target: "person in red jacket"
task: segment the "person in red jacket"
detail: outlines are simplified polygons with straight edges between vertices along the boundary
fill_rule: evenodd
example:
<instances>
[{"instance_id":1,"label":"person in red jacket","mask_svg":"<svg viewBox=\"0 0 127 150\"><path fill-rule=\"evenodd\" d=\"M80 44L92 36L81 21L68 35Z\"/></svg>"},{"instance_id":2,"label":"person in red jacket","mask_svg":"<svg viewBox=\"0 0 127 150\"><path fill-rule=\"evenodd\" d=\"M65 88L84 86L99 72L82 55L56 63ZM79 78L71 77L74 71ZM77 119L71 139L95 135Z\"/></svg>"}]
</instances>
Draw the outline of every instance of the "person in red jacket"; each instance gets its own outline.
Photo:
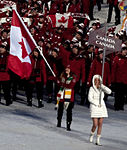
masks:
<instances>
[{"instance_id":1,"label":"person in red jacket","mask_svg":"<svg viewBox=\"0 0 127 150\"><path fill-rule=\"evenodd\" d=\"M49 53L46 57L47 60L49 64L53 70L56 76L57 77L61 76L60 75L64 70L63 63L62 65L62 60L59 56L59 48L55 47L53 48L52 49L51 54ZM51 103L54 98L56 101L56 96L58 91L58 87L56 83L56 79L53 75L51 71L50 71L48 67L46 67L47 75L47 82L46 86L48 97L48 101L46 102Z\"/></svg>"},{"instance_id":2,"label":"person in red jacket","mask_svg":"<svg viewBox=\"0 0 127 150\"><path fill-rule=\"evenodd\" d=\"M45 63L40 54L39 50L36 47L32 53L30 59L31 57L32 68L32 72L30 78L27 80L26 85L26 93L28 106L32 106L32 96L34 85L36 86L37 95L38 103L38 108L40 108L44 106L42 103L43 95L43 88L46 84L46 72Z\"/></svg>"},{"instance_id":3,"label":"person in red jacket","mask_svg":"<svg viewBox=\"0 0 127 150\"><path fill-rule=\"evenodd\" d=\"M111 20L113 7L115 8L115 25L121 24L120 23L120 10L118 6L118 0L108 0L109 5L108 16L107 23L110 23Z\"/></svg>"},{"instance_id":4,"label":"person in red jacket","mask_svg":"<svg viewBox=\"0 0 127 150\"><path fill-rule=\"evenodd\" d=\"M60 5L60 12L61 14L69 12L68 11L69 7L71 3L71 1L69 0L63 0Z\"/></svg>"},{"instance_id":5,"label":"person in red jacket","mask_svg":"<svg viewBox=\"0 0 127 150\"><path fill-rule=\"evenodd\" d=\"M64 107L66 109L67 113L67 130L69 131L71 130L70 126L72 121L72 110L74 106L74 87L76 83L76 78L75 74L72 73L70 67L70 65L66 65L68 66L66 67L64 72L60 75L60 77L57 81L58 85L59 83L60 89L58 93L59 101L58 107L57 118L58 122L57 123L57 127L61 127L61 123L63 114Z\"/></svg>"},{"instance_id":6,"label":"person in red jacket","mask_svg":"<svg viewBox=\"0 0 127 150\"><path fill-rule=\"evenodd\" d=\"M103 57L103 49L99 48L97 58L94 58L93 63L92 61L91 65L88 78L87 83L88 88L91 84L92 78L95 74L98 74L102 76L102 71ZM104 66L104 71L103 80L103 84L109 87L111 86L111 78L110 67L108 62L106 59ZM105 95L104 100L107 101L107 99L108 95Z\"/></svg>"},{"instance_id":7,"label":"person in red jacket","mask_svg":"<svg viewBox=\"0 0 127 150\"><path fill-rule=\"evenodd\" d=\"M88 0L81 0L82 4L82 12L85 13L89 14L90 10L90 1Z\"/></svg>"},{"instance_id":8,"label":"person in red jacket","mask_svg":"<svg viewBox=\"0 0 127 150\"><path fill-rule=\"evenodd\" d=\"M92 61L91 65L88 78L87 85L90 86L91 85L92 77L96 74L102 75L102 69L103 55L103 49L100 49L99 47L98 54L97 58L94 58L93 63ZM106 61L105 60L104 69L103 84L109 86L111 85L111 79L110 70L109 63Z\"/></svg>"},{"instance_id":9,"label":"person in red jacket","mask_svg":"<svg viewBox=\"0 0 127 150\"><path fill-rule=\"evenodd\" d=\"M80 0L72 0L68 9L68 12L75 13L80 13L81 11L81 2L78 1Z\"/></svg>"},{"instance_id":10,"label":"person in red jacket","mask_svg":"<svg viewBox=\"0 0 127 150\"><path fill-rule=\"evenodd\" d=\"M114 107L116 111L120 110L124 110L124 105L125 95L127 92L126 93L127 85L127 68L126 70L127 66L127 46L124 46L122 49L122 50L121 54L117 55L114 59L112 65L112 71L111 76L112 84L114 84L115 94L115 100Z\"/></svg>"},{"instance_id":11,"label":"person in red jacket","mask_svg":"<svg viewBox=\"0 0 127 150\"><path fill-rule=\"evenodd\" d=\"M12 102L11 103L10 88L10 76L8 72L8 68L7 65L8 61L8 57L9 53L7 51L5 46L1 45L0 46L0 87L2 86L4 94L4 98L6 101L6 106L9 106Z\"/></svg>"},{"instance_id":12,"label":"person in red jacket","mask_svg":"<svg viewBox=\"0 0 127 150\"><path fill-rule=\"evenodd\" d=\"M63 46L60 46L60 55L62 58L64 67L65 65L66 67L68 63L70 66L71 71L77 76L76 82L77 80L75 87L75 89L76 93L79 89L80 79L81 81L82 86L84 86L85 80L85 59L81 57L80 56L79 52L80 50L78 49L81 49L77 46L75 44L71 50L71 52L66 50ZM81 99L83 98L84 100L84 94L86 93L81 93Z\"/></svg>"},{"instance_id":13,"label":"person in red jacket","mask_svg":"<svg viewBox=\"0 0 127 150\"><path fill-rule=\"evenodd\" d=\"M49 11L46 11L50 14L54 14L59 13L59 1L57 0L52 0L48 1L47 5L48 3L47 7L48 5L47 10Z\"/></svg>"},{"instance_id":14,"label":"person in red jacket","mask_svg":"<svg viewBox=\"0 0 127 150\"><path fill-rule=\"evenodd\" d=\"M49 14L55 14L59 12L59 1L57 0L43 0L36 2L40 5L40 9L41 13L45 14L43 15L46 16Z\"/></svg>"}]
</instances>

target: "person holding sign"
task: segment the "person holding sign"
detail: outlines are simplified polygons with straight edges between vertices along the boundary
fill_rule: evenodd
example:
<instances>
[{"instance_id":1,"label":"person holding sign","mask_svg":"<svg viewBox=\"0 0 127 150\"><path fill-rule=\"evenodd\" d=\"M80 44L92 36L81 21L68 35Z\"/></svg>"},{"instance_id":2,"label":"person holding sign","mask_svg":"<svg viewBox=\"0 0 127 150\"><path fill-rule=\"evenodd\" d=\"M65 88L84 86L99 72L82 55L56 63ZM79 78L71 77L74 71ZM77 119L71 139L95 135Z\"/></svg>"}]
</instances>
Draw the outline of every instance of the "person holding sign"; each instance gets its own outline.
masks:
<instances>
[{"instance_id":1,"label":"person holding sign","mask_svg":"<svg viewBox=\"0 0 127 150\"><path fill-rule=\"evenodd\" d=\"M103 121L104 117L108 117L107 109L104 101L104 93L109 94L111 94L111 90L107 87L102 84L102 79L100 75L94 75L92 80L93 86L90 87L88 95L88 99L90 103L90 108L91 116L93 123L90 136L89 140L92 144L96 128L97 128L97 132L96 145L97 145L101 146L100 141L101 134Z\"/></svg>"},{"instance_id":2,"label":"person holding sign","mask_svg":"<svg viewBox=\"0 0 127 150\"><path fill-rule=\"evenodd\" d=\"M100 48L98 49L97 58L96 56L91 64L90 70L89 73L87 82L87 86L90 87L91 85L92 77L96 74L102 75L102 71L103 59L103 52L104 50ZM104 66L104 71L103 82L106 86L110 87L111 85L111 78L110 67L108 62L106 59Z\"/></svg>"},{"instance_id":3,"label":"person holding sign","mask_svg":"<svg viewBox=\"0 0 127 150\"><path fill-rule=\"evenodd\" d=\"M65 71L61 74L60 79L57 80L58 85L60 85L60 89L57 95L57 102L59 97L58 107L57 118L58 122L57 123L57 127L61 127L61 122L63 114L64 107L66 109L67 113L67 130L69 131L71 130L70 126L72 121L72 110L74 106L74 88L76 81L76 75L72 73L70 69L70 65L68 65L65 69Z\"/></svg>"}]
</instances>

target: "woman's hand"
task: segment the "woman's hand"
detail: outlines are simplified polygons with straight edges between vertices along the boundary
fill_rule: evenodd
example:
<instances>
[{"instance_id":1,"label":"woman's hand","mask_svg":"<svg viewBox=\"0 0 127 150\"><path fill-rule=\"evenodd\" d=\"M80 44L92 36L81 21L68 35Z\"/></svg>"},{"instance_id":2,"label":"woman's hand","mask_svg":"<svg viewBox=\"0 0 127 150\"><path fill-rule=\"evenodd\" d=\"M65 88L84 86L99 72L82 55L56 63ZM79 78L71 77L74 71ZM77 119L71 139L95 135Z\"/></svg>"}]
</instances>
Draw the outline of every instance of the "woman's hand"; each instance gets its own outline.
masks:
<instances>
[{"instance_id":1,"label":"woman's hand","mask_svg":"<svg viewBox=\"0 0 127 150\"><path fill-rule=\"evenodd\" d=\"M98 105L99 109L102 105L100 104Z\"/></svg>"}]
</instances>

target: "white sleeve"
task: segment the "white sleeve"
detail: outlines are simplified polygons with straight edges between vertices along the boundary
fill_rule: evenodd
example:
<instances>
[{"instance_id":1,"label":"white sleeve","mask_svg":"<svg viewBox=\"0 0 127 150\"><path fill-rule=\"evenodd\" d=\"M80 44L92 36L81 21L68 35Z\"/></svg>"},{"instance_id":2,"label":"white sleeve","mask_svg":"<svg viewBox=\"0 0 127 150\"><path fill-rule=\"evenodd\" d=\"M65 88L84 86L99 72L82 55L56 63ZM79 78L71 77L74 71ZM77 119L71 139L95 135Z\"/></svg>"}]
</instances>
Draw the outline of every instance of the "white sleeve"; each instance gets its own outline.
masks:
<instances>
[{"instance_id":1,"label":"white sleeve","mask_svg":"<svg viewBox=\"0 0 127 150\"><path fill-rule=\"evenodd\" d=\"M102 84L101 83L101 88L103 92L107 94L111 94L112 90L111 92L111 89L110 89L104 85Z\"/></svg>"},{"instance_id":2,"label":"white sleeve","mask_svg":"<svg viewBox=\"0 0 127 150\"><path fill-rule=\"evenodd\" d=\"M93 96L94 92L92 87L90 87L88 95L88 101L92 104L96 106L97 106L97 105L94 100L94 94Z\"/></svg>"}]
</instances>

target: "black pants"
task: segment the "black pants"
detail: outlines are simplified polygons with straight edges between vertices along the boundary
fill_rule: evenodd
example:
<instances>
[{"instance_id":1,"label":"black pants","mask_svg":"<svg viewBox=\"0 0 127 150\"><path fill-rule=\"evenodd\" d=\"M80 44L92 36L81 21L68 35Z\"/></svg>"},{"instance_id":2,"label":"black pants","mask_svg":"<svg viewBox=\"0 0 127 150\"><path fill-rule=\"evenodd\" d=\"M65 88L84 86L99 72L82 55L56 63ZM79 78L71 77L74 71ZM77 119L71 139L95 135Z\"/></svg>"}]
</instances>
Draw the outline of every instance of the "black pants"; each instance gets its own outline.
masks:
<instances>
[{"instance_id":1,"label":"black pants","mask_svg":"<svg viewBox=\"0 0 127 150\"><path fill-rule=\"evenodd\" d=\"M12 96L13 100L16 100L16 95L18 87L18 85L20 81L20 77L11 71L10 70L11 83L12 92Z\"/></svg>"},{"instance_id":2,"label":"black pants","mask_svg":"<svg viewBox=\"0 0 127 150\"><path fill-rule=\"evenodd\" d=\"M96 0L97 5L98 7L98 11L102 10L101 9L101 0Z\"/></svg>"},{"instance_id":3,"label":"black pants","mask_svg":"<svg viewBox=\"0 0 127 150\"><path fill-rule=\"evenodd\" d=\"M4 94L4 99L6 100L6 104L10 104L11 100L10 91L10 81L0 81L0 92L2 87Z\"/></svg>"},{"instance_id":4,"label":"black pants","mask_svg":"<svg viewBox=\"0 0 127 150\"><path fill-rule=\"evenodd\" d=\"M46 92L47 90L48 97L52 97L52 99L56 99L56 96L58 92L59 88L56 83L52 80L48 80L46 86Z\"/></svg>"},{"instance_id":5,"label":"black pants","mask_svg":"<svg viewBox=\"0 0 127 150\"><path fill-rule=\"evenodd\" d=\"M120 22L120 11L117 4L115 7L114 4L109 4L108 17L107 22L110 22L111 21L113 8L115 9L115 22L118 23Z\"/></svg>"},{"instance_id":6,"label":"black pants","mask_svg":"<svg viewBox=\"0 0 127 150\"><path fill-rule=\"evenodd\" d=\"M74 106L74 102L70 102L70 103L66 111L67 111L67 116L66 121L71 124L72 120L72 110ZM61 122L63 114L64 106L64 102L59 102L58 110L57 115L57 120Z\"/></svg>"},{"instance_id":7,"label":"black pants","mask_svg":"<svg viewBox=\"0 0 127 150\"><path fill-rule=\"evenodd\" d=\"M124 104L126 91L127 85L126 85L122 83L116 83L115 86L115 103L114 104L115 110L123 110L124 108Z\"/></svg>"},{"instance_id":8,"label":"black pants","mask_svg":"<svg viewBox=\"0 0 127 150\"><path fill-rule=\"evenodd\" d=\"M93 0L90 0L90 11L89 15L91 20L94 18L93 15L93 11L94 7Z\"/></svg>"},{"instance_id":9,"label":"black pants","mask_svg":"<svg viewBox=\"0 0 127 150\"><path fill-rule=\"evenodd\" d=\"M88 98L88 92L89 88L87 86L85 82L83 85L82 83L81 92L81 103L79 104L84 105L84 102L87 106L89 104L88 100L87 96Z\"/></svg>"},{"instance_id":10,"label":"black pants","mask_svg":"<svg viewBox=\"0 0 127 150\"><path fill-rule=\"evenodd\" d=\"M43 99L43 83L41 82L37 82L34 84L33 84L28 81L26 81L25 86L26 95L28 102L31 98L32 100L33 95L33 91L34 87L36 88L37 98L38 100Z\"/></svg>"}]
</instances>

